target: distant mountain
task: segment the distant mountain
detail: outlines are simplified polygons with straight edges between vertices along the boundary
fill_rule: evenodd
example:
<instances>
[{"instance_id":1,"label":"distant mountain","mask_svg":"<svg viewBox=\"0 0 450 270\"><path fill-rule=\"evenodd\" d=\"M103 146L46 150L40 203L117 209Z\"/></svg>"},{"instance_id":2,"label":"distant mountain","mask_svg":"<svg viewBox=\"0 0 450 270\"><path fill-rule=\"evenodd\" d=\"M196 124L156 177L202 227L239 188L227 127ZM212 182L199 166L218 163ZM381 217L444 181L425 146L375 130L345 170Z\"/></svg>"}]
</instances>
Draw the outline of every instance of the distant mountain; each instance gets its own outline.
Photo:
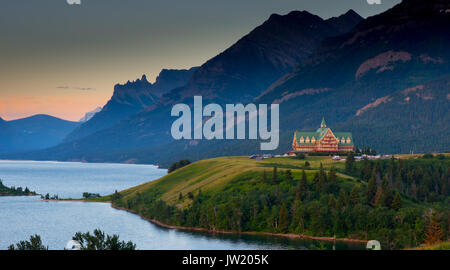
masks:
<instances>
[{"instance_id":1,"label":"distant mountain","mask_svg":"<svg viewBox=\"0 0 450 270\"><path fill-rule=\"evenodd\" d=\"M146 77L144 74L142 78L132 82L128 81L127 83L115 85L113 95L111 98L101 111L97 113L88 121L80 126L65 138L64 141L67 142L79 139L94 133L100 130L111 127L119 121L153 104L158 100L157 96L151 93L152 84L148 82Z\"/></svg>"},{"instance_id":2,"label":"distant mountain","mask_svg":"<svg viewBox=\"0 0 450 270\"><path fill-rule=\"evenodd\" d=\"M86 113L84 117L79 120L79 122L83 122L82 123L89 121L93 116L94 118L94 115L102 110L102 107L97 107L97 108L91 111Z\"/></svg>"},{"instance_id":3,"label":"distant mountain","mask_svg":"<svg viewBox=\"0 0 450 270\"><path fill-rule=\"evenodd\" d=\"M274 14L265 22L222 53L208 61L195 71L192 77L186 86L177 88L164 95L154 104L116 124L109 127L103 123L111 124L112 121L95 122L96 118L100 118L103 112L98 113L92 120L88 122L66 139L66 143L39 153L33 153L33 158L103 161L112 159L124 161L128 159L134 160L133 156L119 153L140 151L144 149L166 144L173 140L170 134L170 126L173 120L170 115L170 111L173 105L179 102L191 104L195 95L202 95L205 102L226 103L238 103L251 101L280 77L307 58L324 38L338 35L352 28L363 19L354 12L350 11L339 17L326 20L305 11L295 11L283 16ZM81 132L87 125L91 125L89 132ZM99 131L93 135L92 129Z\"/></svg>"},{"instance_id":4,"label":"distant mountain","mask_svg":"<svg viewBox=\"0 0 450 270\"><path fill-rule=\"evenodd\" d=\"M42 149L56 145L60 143L64 137L77 127L80 124L76 122L71 122L47 115L36 115L31 117L10 121L0 120L0 153L7 153Z\"/></svg>"},{"instance_id":5,"label":"distant mountain","mask_svg":"<svg viewBox=\"0 0 450 270\"><path fill-rule=\"evenodd\" d=\"M112 97L100 112L96 113L92 118L66 137L64 141L68 142L80 139L101 130L111 127L123 119L153 104L163 95L174 88L186 85L192 75L198 68L195 67L188 70L172 70L164 69L161 71L154 84L149 82L144 74L142 78L132 82L128 81L125 85L117 84L114 88L114 92Z\"/></svg>"}]
</instances>

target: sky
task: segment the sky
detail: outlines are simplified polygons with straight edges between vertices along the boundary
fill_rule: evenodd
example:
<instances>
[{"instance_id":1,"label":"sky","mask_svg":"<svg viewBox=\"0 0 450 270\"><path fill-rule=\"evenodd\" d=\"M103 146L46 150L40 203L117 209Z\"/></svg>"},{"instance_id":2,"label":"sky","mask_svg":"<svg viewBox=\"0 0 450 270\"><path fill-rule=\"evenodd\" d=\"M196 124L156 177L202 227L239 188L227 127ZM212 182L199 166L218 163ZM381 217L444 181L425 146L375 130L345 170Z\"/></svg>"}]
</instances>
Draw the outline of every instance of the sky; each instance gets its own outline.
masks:
<instances>
[{"instance_id":1,"label":"sky","mask_svg":"<svg viewBox=\"0 0 450 270\"><path fill-rule=\"evenodd\" d=\"M66 2L76 2L80 0L1 0L0 5L0 116L7 121L37 114L48 114L68 120L77 121L87 112L105 104L112 95L114 85L139 78L145 73L152 82L162 68L183 69L198 66L227 48L266 20L272 13L286 14L293 10L306 10L323 18L338 16L352 8L363 17L372 16L388 9L401 1L398 0L219 0L82 0L80 5L70 5ZM368 2L381 2L381 4L368 4Z\"/></svg>"}]
</instances>

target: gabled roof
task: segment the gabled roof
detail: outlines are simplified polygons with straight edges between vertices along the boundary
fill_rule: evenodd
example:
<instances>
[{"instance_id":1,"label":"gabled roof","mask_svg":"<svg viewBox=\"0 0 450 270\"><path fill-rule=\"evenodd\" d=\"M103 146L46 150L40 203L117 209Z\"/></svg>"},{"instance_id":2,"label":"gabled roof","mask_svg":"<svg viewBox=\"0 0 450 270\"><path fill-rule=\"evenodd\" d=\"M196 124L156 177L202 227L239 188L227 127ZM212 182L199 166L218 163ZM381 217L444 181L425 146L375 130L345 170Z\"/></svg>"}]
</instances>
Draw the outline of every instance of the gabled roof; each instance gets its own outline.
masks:
<instances>
[{"instance_id":1,"label":"gabled roof","mask_svg":"<svg viewBox=\"0 0 450 270\"><path fill-rule=\"evenodd\" d=\"M296 141L297 145L312 145L316 143L310 143L312 142L306 143L307 142L300 143L301 136L305 141L307 137L311 140L314 137L316 141L320 141L327 132L328 130L332 130L326 126L325 119L323 119L320 128L314 132L315 131L296 131L295 134ZM346 145L350 146L353 145L353 140L352 133L348 132L332 132L339 141L339 145ZM342 143L341 140L343 138L345 139L345 143ZM351 143L347 143L348 138L350 138Z\"/></svg>"}]
</instances>

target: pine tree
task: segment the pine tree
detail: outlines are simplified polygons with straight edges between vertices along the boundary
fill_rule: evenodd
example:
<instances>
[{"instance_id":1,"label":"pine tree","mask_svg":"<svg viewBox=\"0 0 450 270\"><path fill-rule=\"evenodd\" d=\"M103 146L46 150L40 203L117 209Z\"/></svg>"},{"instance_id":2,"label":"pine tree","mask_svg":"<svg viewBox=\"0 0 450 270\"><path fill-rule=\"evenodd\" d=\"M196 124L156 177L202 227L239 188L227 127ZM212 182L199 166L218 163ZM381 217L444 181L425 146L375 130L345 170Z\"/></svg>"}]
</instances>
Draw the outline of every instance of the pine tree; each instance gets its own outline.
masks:
<instances>
[{"instance_id":1,"label":"pine tree","mask_svg":"<svg viewBox=\"0 0 450 270\"><path fill-rule=\"evenodd\" d=\"M432 214L431 212L429 225L426 227L425 234L425 244L430 245L432 245L441 242L443 237L443 234L440 223L433 212Z\"/></svg>"},{"instance_id":2,"label":"pine tree","mask_svg":"<svg viewBox=\"0 0 450 270\"><path fill-rule=\"evenodd\" d=\"M289 225L288 218L288 214L285 203L283 204L280 211L279 216L279 229L281 233L286 233L288 230Z\"/></svg>"},{"instance_id":3,"label":"pine tree","mask_svg":"<svg viewBox=\"0 0 450 270\"><path fill-rule=\"evenodd\" d=\"M377 192L377 186L376 179L373 174L368 183L367 194L366 193L368 203L371 204L373 204L375 201L375 196Z\"/></svg>"},{"instance_id":4,"label":"pine tree","mask_svg":"<svg viewBox=\"0 0 450 270\"><path fill-rule=\"evenodd\" d=\"M394 199L392 203L392 209L396 210L397 211L402 208L402 200L399 193L397 192Z\"/></svg>"},{"instance_id":5,"label":"pine tree","mask_svg":"<svg viewBox=\"0 0 450 270\"><path fill-rule=\"evenodd\" d=\"M393 199L393 196L392 191L388 182L388 177L387 175L383 178L382 185L382 205L387 206L385 207L391 208Z\"/></svg>"},{"instance_id":6,"label":"pine tree","mask_svg":"<svg viewBox=\"0 0 450 270\"><path fill-rule=\"evenodd\" d=\"M353 152L350 152L347 157L346 159L345 166L346 171L349 172L353 171L354 164L355 160Z\"/></svg>"},{"instance_id":7,"label":"pine tree","mask_svg":"<svg viewBox=\"0 0 450 270\"><path fill-rule=\"evenodd\" d=\"M395 189L396 189L401 192L403 192L403 182L402 177L400 172L398 172L395 179L394 185Z\"/></svg>"},{"instance_id":8,"label":"pine tree","mask_svg":"<svg viewBox=\"0 0 450 270\"><path fill-rule=\"evenodd\" d=\"M351 191L349 200L351 205L354 206L361 202L360 193L359 194L359 189L355 186Z\"/></svg>"},{"instance_id":9,"label":"pine tree","mask_svg":"<svg viewBox=\"0 0 450 270\"><path fill-rule=\"evenodd\" d=\"M346 205L347 200L347 196L344 190L342 189L341 188L336 204L336 208L340 210L342 210Z\"/></svg>"},{"instance_id":10,"label":"pine tree","mask_svg":"<svg viewBox=\"0 0 450 270\"><path fill-rule=\"evenodd\" d=\"M337 191L338 187L338 180L336 171L334 166L332 166L328 174L328 192L333 193Z\"/></svg>"},{"instance_id":11,"label":"pine tree","mask_svg":"<svg viewBox=\"0 0 450 270\"><path fill-rule=\"evenodd\" d=\"M362 164L361 175L360 177L364 180L367 181L370 179L372 171L371 164L367 158L366 156L363 160Z\"/></svg>"},{"instance_id":12,"label":"pine tree","mask_svg":"<svg viewBox=\"0 0 450 270\"><path fill-rule=\"evenodd\" d=\"M328 207L331 209L335 209L336 207L336 202L335 198L333 194L331 194L329 199L328 202Z\"/></svg>"},{"instance_id":13,"label":"pine tree","mask_svg":"<svg viewBox=\"0 0 450 270\"><path fill-rule=\"evenodd\" d=\"M298 192L300 199L302 199L303 200L306 196L308 186L307 185L307 178L305 170L302 171L302 176L298 184Z\"/></svg>"},{"instance_id":14,"label":"pine tree","mask_svg":"<svg viewBox=\"0 0 450 270\"><path fill-rule=\"evenodd\" d=\"M273 175L272 182L275 186L278 182L278 178L277 169L276 165L273 169Z\"/></svg>"},{"instance_id":15,"label":"pine tree","mask_svg":"<svg viewBox=\"0 0 450 270\"><path fill-rule=\"evenodd\" d=\"M321 193L326 191L325 189L326 183L327 181L325 172L323 166L323 165L321 162L318 176L318 180L315 187L317 193Z\"/></svg>"}]
</instances>

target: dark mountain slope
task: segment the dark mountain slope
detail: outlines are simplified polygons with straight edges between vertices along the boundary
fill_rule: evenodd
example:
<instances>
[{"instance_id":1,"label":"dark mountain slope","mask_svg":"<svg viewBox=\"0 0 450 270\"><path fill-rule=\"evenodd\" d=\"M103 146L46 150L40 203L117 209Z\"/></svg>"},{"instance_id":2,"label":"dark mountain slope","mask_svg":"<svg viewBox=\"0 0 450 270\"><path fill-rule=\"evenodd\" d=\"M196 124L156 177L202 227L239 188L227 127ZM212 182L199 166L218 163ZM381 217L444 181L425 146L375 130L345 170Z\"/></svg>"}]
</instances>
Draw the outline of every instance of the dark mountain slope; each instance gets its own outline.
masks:
<instances>
[{"instance_id":1,"label":"dark mountain slope","mask_svg":"<svg viewBox=\"0 0 450 270\"><path fill-rule=\"evenodd\" d=\"M449 107L447 102L423 103L412 103L409 112L417 110L414 115L423 113L423 121L419 126L412 117L395 112L391 114L383 113L381 118L368 120L360 129L356 125L342 124L353 119L358 110L382 97L422 84L428 85L429 91L440 91L450 93L450 87L446 84L428 83L450 73L450 36L447 31L450 27L450 1L404 1L403 3L384 13L371 18L361 23L349 33L325 40L319 47L314 54L293 71L274 84L258 99L256 103L280 103L280 146L277 154L291 149L292 135L295 130L316 130L323 116L334 131L352 131L357 144L372 146L385 153L394 153L414 151L446 151L448 147L448 117ZM167 154L157 156L159 161L167 164L169 160L177 160L176 149L183 149L179 155L193 160L223 155L239 155L259 152L259 142L251 141L212 142L204 141L181 141L165 147ZM418 135L402 136L404 134L426 134L431 140L423 143ZM389 123L397 123L396 117L403 119L404 126ZM426 121L434 121L438 115L443 118L427 125ZM439 122L440 128L431 128ZM441 89L435 89L435 85L440 85Z\"/></svg>"},{"instance_id":2,"label":"dark mountain slope","mask_svg":"<svg viewBox=\"0 0 450 270\"><path fill-rule=\"evenodd\" d=\"M0 121L0 153L27 151L46 148L59 144L65 136L75 129L80 124L76 122L71 122L47 115L36 115L31 117L10 121Z\"/></svg>"},{"instance_id":3,"label":"dark mountain slope","mask_svg":"<svg viewBox=\"0 0 450 270\"><path fill-rule=\"evenodd\" d=\"M156 103L136 114L124 119L112 127L103 129L83 139L60 145L51 149L30 154L30 158L49 159L103 161L112 160L117 161L134 160L134 156L147 149L167 144L173 140L170 134L170 126L174 119L170 115L170 111L173 105L180 102L191 104L195 95L202 95L205 102L225 103L226 102L237 103L250 101L277 79L305 59L324 38L340 34L363 19L351 11L339 17L328 20L324 20L307 12L296 11L284 16L273 15L263 24L244 37L228 49L203 65L196 71L187 85L173 90L164 96Z\"/></svg>"},{"instance_id":4,"label":"dark mountain slope","mask_svg":"<svg viewBox=\"0 0 450 270\"><path fill-rule=\"evenodd\" d=\"M319 46L315 53L294 70L275 83L259 97L258 102L265 103L280 103L281 136L287 138L296 129L314 130L323 116L331 127L347 121L361 108L377 99L401 90L431 81L450 74L450 36L448 30L450 26L450 2L441 0L423 1L407 0L384 13L367 19L347 34L327 39ZM412 141L400 141L401 146L393 148L386 147L378 141L370 140L363 142L387 152L395 152L400 149L407 149ZM282 141L280 150L290 149L290 140ZM365 134L354 133L355 140L364 140ZM382 131L388 131L382 124L374 123ZM412 119L404 119L411 125ZM395 142L401 138L393 138ZM384 114L387 119L391 116ZM426 152L427 147L421 149ZM445 105L440 103L436 106Z\"/></svg>"},{"instance_id":5,"label":"dark mountain slope","mask_svg":"<svg viewBox=\"0 0 450 270\"><path fill-rule=\"evenodd\" d=\"M153 104L163 95L175 88L186 85L192 75L198 68L196 67L187 70L175 70L163 69L158 76L154 84L151 84L143 74L142 78L132 82L128 81L125 85L117 84L114 88L114 92L112 97L99 113L78 128L72 133L67 136L64 141L68 142L83 138L96 132L111 127L121 120L140 111L141 110Z\"/></svg>"},{"instance_id":6,"label":"dark mountain slope","mask_svg":"<svg viewBox=\"0 0 450 270\"><path fill-rule=\"evenodd\" d=\"M305 11L294 11L284 16L272 14L269 19L222 53L208 61L197 70L187 85L179 89L160 102L164 104L174 103L185 98L191 98L195 95L201 95L205 98L219 103L230 102L248 102L257 96L273 82L296 66L313 52L316 47L324 38L341 34L349 30L363 19L352 10L341 16L327 20L322 19Z\"/></svg>"},{"instance_id":7,"label":"dark mountain slope","mask_svg":"<svg viewBox=\"0 0 450 270\"><path fill-rule=\"evenodd\" d=\"M359 109L354 116L344 123L337 126L337 128L349 130L358 135L358 145L377 145L377 149L382 152L408 153L413 152L441 152L450 150L450 138L449 134L450 112L450 75L444 78L398 91L390 95L382 97L371 103Z\"/></svg>"},{"instance_id":8,"label":"dark mountain slope","mask_svg":"<svg viewBox=\"0 0 450 270\"><path fill-rule=\"evenodd\" d=\"M163 69L158 76L155 81L150 87L151 93L159 97L167 93L176 88L184 86L188 83L193 74L199 67L194 67L189 69L183 70L167 69Z\"/></svg>"},{"instance_id":9,"label":"dark mountain slope","mask_svg":"<svg viewBox=\"0 0 450 270\"><path fill-rule=\"evenodd\" d=\"M305 89L336 88L340 87L347 83L357 81L370 81L384 76L384 79L394 79L400 77L414 79L431 78L448 72L450 53L449 47L450 41L449 29L450 15L447 11L450 7L450 2L441 0L422 1L414 0L405 0L400 4L382 14L368 18L348 33L340 36L329 38L322 42L315 52L292 72L286 75L266 90L259 100L263 102L273 101L285 96Z\"/></svg>"}]
</instances>

